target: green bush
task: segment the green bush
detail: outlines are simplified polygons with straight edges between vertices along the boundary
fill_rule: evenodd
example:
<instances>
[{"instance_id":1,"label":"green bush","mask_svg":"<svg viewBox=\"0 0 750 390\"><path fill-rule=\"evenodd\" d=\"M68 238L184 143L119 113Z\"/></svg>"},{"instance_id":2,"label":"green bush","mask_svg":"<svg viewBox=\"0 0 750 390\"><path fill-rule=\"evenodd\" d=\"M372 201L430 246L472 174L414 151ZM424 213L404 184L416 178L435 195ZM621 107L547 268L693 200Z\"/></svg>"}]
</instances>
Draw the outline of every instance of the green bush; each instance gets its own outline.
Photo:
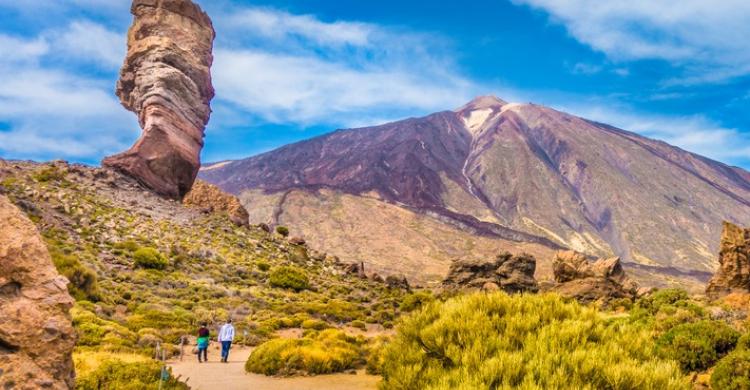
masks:
<instances>
[{"instance_id":1,"label":"green bush","mask_svg":"<svg viewBox=\"0 0 750 390\"><path fill-rule=\"evenodd\" d=\"M366 330L366 324L364 321L358 320L353 320L349 325L354 328L362 330Z\"/></svg>"},{"instance_id":2,"label":"green bush","mask_svg":"<svg viewBox=\"0 0 750 390\"><path fill-rule=\"evenodd\" d=\"M710 367L723 356L734 348L739 338L740 334L724 322L707 320L694 323L683 324L676 326L661 336L657 341L657 345L662 356L666 358L678 361L682 369L686 372L705 370Z\"/></svg>"},{"instance_id":3,"label":"green bush","mask_svg":"<svg viewBox=\"0 0 750 390\"><path fill-rule=\"evenodd\" d=\"M329 328L329 324L324 321L317 319L309 319L302 322L301 325L303 329L322 330Z\"/></svg>"},{"instance_id":4,"label":"green bush","mask_svg":"<svg viewBox=\"0 0 750 390\"><path fill-rule=\"evenodd\" d=\"M750 350L741 349L731 353L719 361L712 374L710 382L713 389L730 390L750 390Z\"/></svg>"},{"instance_id":5,"label":"green bush","mask_svg":"<svg viewBox=\"0 0 750 390\"><path fill-rule=\"evenodd\" d=\"M260 260L256 262L256 265L259 270L264 272L268 271L271 267L271 266L267 261L263 260Z\"/></svg>"},{"instance_id":6,"label":"green bush","mask_svg":"<svg viewBox=\"0 0 750 390\"><path fill-rule=\"evenodd\" d=\"M276 232L284 237L286 237L288 236L290 232L288 228L284 226L277 226L276 228Z\"/></svg>"},{"instance_id":7,"label":"green bush","mask_svg":"<svg viewBox=\"0 0 750 390\"><path fill-rule=\"evenodd\" d=\"M665 332L677 325L686 323L695 322L708 317L707 313L701 305L691 299L685 290L671 288L659 290L636 301L630 312L631 320L635 323L645 325L652 328L658 332Z\"/></svg>"},{"instance_id":8,"label":"green bush","mask_svg":"<svg viewBox=\"0 0 750 390\"><path fill-rule=\"evenodd\" d=\"M329 329L300 339L276 339L265 342L256 348L247 360L245 367L246 372L269 375L325 374L344 371L353 368L362 362L362 350L357 339L347 336L344 332L334 329Z\"/></svg>"},{"instance_id":9,"label":"green bush","mask_svg":"<svg viewBox=\"0 0 750 390\"><path fill-rule=\"evenodd\" d=\"M100 297L99 289L97 281L97 275L91 270L87 268L74 256L69 254L65 254L57 248L50 247L50 253L53 262L58 272L67 278L70 282L68 288L71 295L78 301L86 300L93 301L98 301Z\"/></svg>"},{"instance_id":10,"label":"green bush","mask_svg":"<svg viewBox=\"0 0 750 390\"><path fill-rule=\"evenodd\" d=\"M77 378L76 390L94 390L107 389L132 390L155 389L159 387L159 382L161 378L161 365L155 361L128 363L115 360L111 360L103 363L95 370L82 377ZM178 381L170 375L166 382L162 383L162 389L181 390L188 390L188 386Z\"/></svg>"},{"instance_id":11,"label":"green bush","mask_svg":"<svg viewBox=\"0 0 750 390\"><path fill-rule=\"evenodd\" d=\"M272 270L269 279L271 286L275 287L291 289L297 291L305 290L309 288L309 279L304 270L297 267L289 266L282 266Z\"/></svg>"},{"instance_id":12,"label":"green bush","mask_svg":"<svg viewBox=\"0 0 750 390\"><path fill-rule=\"evenodd\" d=\"M129 349L134 348L137 340L137 335L125 327L114 322L105 320L98 317L92 312L85 307L92 304L86 302L78 302L71 310L72 321L78 335L77 346L105 347L108 349Z\"/></svg>"},{"instance_id":13,"label":"green bush","mask_svg":"<svg viewBox=\"0 0 750 390\"><path fill-rule=\"evenodd\" d=\"M434 297L430 293L426 291L418 291L405 296L402 301L400 305L400 310L406 312L410 312L421 307L423 305L430 302L434 301Z\"/></svg>"},{"instance_id":14,"label":"green bush","mask_svg":"<svg viewBox=\"0 0 750 390\"><path fill-rule=\"evenodd\" d=\"M157 250L153 248L143 247L145 248L140 248L133 253L133 258L136 266L141 268L150 269L156 269L161 270L166 268L168 264L167 259Z\"/></svg>"},{"instance_id":15,"label":"green bush","mask_svg":"<svg viewBox=\"0 0 750 390\"><path fill-rule=\"evenodd\" d=\"M659 359L654 352L651 333L623 321L606 320L596 309L569 302L556 295L510 295L498 293L479 293L453 298L443 303L433 302L407 316L400 324L397 335L387 346L382 357L383 389L488 389L492 388L559 389L684 389L688 387L676 363Z\"/></svg>"},{"instance_id":16,"label":"green bush","mask_svg":"<svg viewBox=\"0 0 750 390\"><path fill-rule=\"evenodd\" d=\"M328 320L345 322L364 318L364 312L361 306L356 304L339 299L330 299L327 303L315 302L310 302L305 305L305 309L308 314L321 316Z\"/></svg>"}]
</instances>

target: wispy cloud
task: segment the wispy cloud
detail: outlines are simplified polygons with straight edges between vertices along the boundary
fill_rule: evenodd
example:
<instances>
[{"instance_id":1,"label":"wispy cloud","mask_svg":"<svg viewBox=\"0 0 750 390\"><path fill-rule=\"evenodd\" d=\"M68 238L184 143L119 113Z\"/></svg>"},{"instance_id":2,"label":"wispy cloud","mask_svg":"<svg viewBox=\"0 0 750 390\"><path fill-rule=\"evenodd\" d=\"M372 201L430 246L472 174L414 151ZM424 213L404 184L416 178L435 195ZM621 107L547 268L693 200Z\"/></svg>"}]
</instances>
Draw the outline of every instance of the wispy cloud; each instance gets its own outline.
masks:
<instances>
[{"instance_id":1,"label":"wispy cloud","mask_svg":"<svg viewBox=\"0 0 750 390\"><path fill-rule=\"evenodd\" d=\"M657 59L669 61L682 69L684 75L665 81L670 85L715 82L750 73L750 40L741 38L750 35L750 2L743 0L724 0L720 1L686 0L677 3L666 1L638 0L511 0L517 4L525 4L548 13L553 21L564 25L571 36L616 61L626 61L646 59Z\"/></svg>"},{"instance_id":2,"label":"wispy cloud","mask_svg":"<svg viewBox=\"0 0 750 390\"><path fill-rule=\"evenodd\" d=\"M372 24L342 21L325 22L311 15L296 15L281 11L262 8L247 8L219 17L225 36L242 37L243 45L237 47L236 42L219 41L217 45L214 78L219 104L226 103L271 122L300 124L325 123L337 126L348 126L362 122L362 117L391 116L445 109L461 103L470 98L478 88L457 71L443 45L445 38L410 32Z\"/></svg>"},{"instance_id":3,"label":"wispy cloud","mask_svg":"<svg viewBox=\"0 0 750 390\"><path fill-rule=\"evenodd\" d=\"M569 112L585 118L605 123L655 139L661 140L678 147L716 160L736 165L747 166L750 161L750 135L734 128L726 127L703 115L670 116L639 112L627 107L622 107L613 102L609 104L601 103L568 104L570 103L551 104L561 110Z\"/></svg>"},{"instance_id":4,"label":"wispy cloud","mask_svg":"<svg viewBox=\"0 0 750 390\"><path fill-rule=\"evenodd\" d=\"M110 81L79 75L60 67L46 65L47 58L58 55L58 47L51 43L45 32L31 39L0 35L0 52L5 53L0 58L0 120L8 125L0 133L0 151L5 157L20 158L47 158L53 156L93 161L104 154L123 149L132 138L137 125L131 115L122 109L111 92L112 87ZM59 36L63 39L72 39L76 32L86 34L73 24ZM88 59L99 49L84 45L78 48ZM93 42L87 38L79 38L78 43Z\"/></svg>"}]
</instances>

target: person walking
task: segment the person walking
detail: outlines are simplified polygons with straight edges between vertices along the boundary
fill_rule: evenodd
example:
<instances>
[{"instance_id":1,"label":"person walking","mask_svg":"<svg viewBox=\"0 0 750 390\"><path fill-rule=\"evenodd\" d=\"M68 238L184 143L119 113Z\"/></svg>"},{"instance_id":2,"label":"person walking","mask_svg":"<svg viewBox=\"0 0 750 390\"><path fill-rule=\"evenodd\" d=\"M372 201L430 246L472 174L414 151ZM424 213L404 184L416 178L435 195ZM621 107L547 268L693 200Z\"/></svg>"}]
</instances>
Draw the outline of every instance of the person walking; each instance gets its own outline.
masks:
<instances>
[{"instance_id":1,"label":"person walking","mask_svg":"<svg viewBox=\"0 0 750 390\"><path fill-rule=\"evenodd\" d=\"M227 362L232 342L235 334L235 330L232 324L231 317L221 328L219 332L218 340L221 344L222 351L221 354L221 361L225 363Z\"/></svg>"},{"instance_id":2,"label":"person walking","mask_svg":"<svg viewBox=\"0 0 750 390\"><path fill-rule=\"evenodd\" d=\"M198 357L199 363L204 361L207 362L207 352L209 344L210 338L210 333L206 323L204 321L198 331L197 345L198 353Z\"/></svg>"}]
</instances>

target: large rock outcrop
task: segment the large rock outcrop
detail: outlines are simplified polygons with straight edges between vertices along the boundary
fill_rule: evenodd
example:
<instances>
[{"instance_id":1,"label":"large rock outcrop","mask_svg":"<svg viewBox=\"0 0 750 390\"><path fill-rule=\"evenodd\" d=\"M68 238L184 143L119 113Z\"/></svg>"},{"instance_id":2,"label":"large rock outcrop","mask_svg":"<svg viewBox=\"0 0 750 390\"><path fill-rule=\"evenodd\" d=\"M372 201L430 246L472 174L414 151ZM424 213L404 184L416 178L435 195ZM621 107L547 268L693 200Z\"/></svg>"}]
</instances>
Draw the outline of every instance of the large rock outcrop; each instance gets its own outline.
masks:
<instances>
[{"instance_id":1,"label":"large rock outcrop","mask_svg":"<svg viewBox=\"0 0 750 390\"><path fill-rule=\"evenodd\" d=\"M0 194L0 389L73 389L75 378L71 353L75 343L75 334L68 311L74 302L67 291L67 280L57 273L45 245L33 224L5 197Z\"/></svg>"},{"instance_id":2,"label":"large rock outcrop","mask_svg":"<svg viewBox=\"0 0 750 390\"><path fill-rule=\"evenodd\" d=\"M709 283L706 292L709 297L714 298L718 298L733 292L739 292L746 293L750 292L750 229L744 229L738 226L728 222L724 222L720 245L719 262L719 268Z\"/></svg>"},{"instance_id":3,"label":"large rock outcrop","mask_svg":"<svg viewBox=\"0 0 750 390\"><path fill-rule=\"evenodd\" d=\"M201 209L207 212L222 212L227 213L230 219L239 226L249 226L249 216L247 211L241 204L238 198L232 195L226 193L217 187L200 180L197 180L190 191L182 201L185 205Z\"/></svg>"},{"instance_id":4,"label":"large rock outcrop","mask_svg":"<svg viewBox=\"0 0 750 390\"><path fill-rule=\"evenodd\" d=\"M211 113L210 102L214 95L210 71L213 60L212 50L215 34L210 18L200 7L189 0L133 0L131 11L135 17L128 34L128 53L120 73L116 92L124 107L136 113L144 133L128 151L106 158L103 164L128 174L163 196L180 199L190 190L200 167L200 152L203 146L204 131Z\"/></svg>"},{"instance_id":5,"label":"large rock outcrop","mask_svg":"<svg viewBox=\"0 0 750 390\"><path fill-rule=\"evenodd\" d=\"M628 278L623 268L619 257L615 257L589 262L585 255L574 251L559 251L553 261L553 273L556 284L550 289L564 296L577 299L582 302L603 301L618 298L636 298L638 290L638 285Z\"/></svg>"},{"instance_id":6,"label":"large rock outcrop","mask_svg":"<svg viewBox=\"0 0 750 390\"><path fill-rule=\"evenodd\" d=\"M450 289L473 289L494 290L501 289L509 293L528 292L538 292L538 286L534 276L536 265L535 257L525 254L515 256L508 253L499 254L494 260L456 260L451 264L448 276L443 280L443 287Z\"/></svg>"}]
</instances>

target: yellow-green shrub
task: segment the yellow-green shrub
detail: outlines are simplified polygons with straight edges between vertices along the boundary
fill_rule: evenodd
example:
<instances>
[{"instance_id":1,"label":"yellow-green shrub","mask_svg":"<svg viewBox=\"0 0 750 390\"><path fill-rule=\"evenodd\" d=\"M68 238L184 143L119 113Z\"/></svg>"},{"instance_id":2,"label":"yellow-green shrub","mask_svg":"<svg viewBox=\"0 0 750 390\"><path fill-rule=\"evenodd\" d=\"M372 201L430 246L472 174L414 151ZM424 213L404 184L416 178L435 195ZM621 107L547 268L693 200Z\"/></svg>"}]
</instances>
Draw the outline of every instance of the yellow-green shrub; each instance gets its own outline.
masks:
<instances>
[{"instance_id":1,"label":"yellow-green shrub","mask_svg":"<svg viewBox=\"0 0 750 390\"><path fill-rule=\"evenodd\" d=\"M664 357L678 361L685 372L700 371L708 368L734 348L740 336L738 332L725 323L718 321L703 320L698 322L678 325L667 332L657 340L660 352Z\"/></svg>"},{"instance_id":2,"label":"yellow-green shrub","mask_svg":"<svg viewBox=\"0 0 750 390\"><path fill-rule=\"evenodd\" d=\"M623 321L606 321L595 309L568 302L556 295L509 295L500 292L491 294L479 293L450 299L444 303L434 302L406 317L398 328L398 334L385 349L382 367L383 376L382 389L483 389L487 388L564 389L681 389L688 388L676 363L660 359L655 353L651 334Z\"/></svg>"},{"instance_id":3,"label":"yellow-green shrub","mask_svg":"<svg viewBox=\"0 0 750 390\"><path fill-rule=\"evenodd\" d=\"M84 375L78 375L76 387L77 390L95 390L106 389L133 390L154 389L158 388L161 377L161 369L162 365L159 362L151 360L142 362L133 362L129 363L117 360L109 360L100 364L98 368ZM161 385L161 389L184 390L190 389L187 385L178 381L170 375Z\"/></svg>"},{"instance_id":4,"label":"yellow-green shrub","mask_svg":"<svg viewBox=\"0 0 750 390\"><path fill-rule=\"evenodd\" d=\"M740 349L731 353L719 361L712 374L710 382L713 389L730 390L746 390L750 389L750 350Z\"/></svg>"},{"instance_id":5,"label":"yellow-green shrub","mask_svg":"<svg viewBox=\"0 0 750 390\"><path fill-rule=\"evenodd\" d=\"M77 346L95 346L110 349L134 348L136 344L138 336L125 327L114 322L105 320L97 316L92 312L84 308L85 305L78 304L71 309L73 323L78 335Z\"/></svg>"},{"instance_id":6,"label":"yellow-green shrub","mask_svg":"<svg viewBox=\"0 0 750 390\"><path fill-rule=\"evenodd\" d=\"M317 319L310 319L306 320L301 323L301 327L304 329L321 330L328 328L329 326L327 322Z\"/></svg>"},{"instance_id":7,"label":"yellow-green shrub","mask_svg":"<svg viewBox=\"0 0 750 390\"><path fill-rule=\"evenodd\" d=\"M157 250L153 248L143 247L145 248L140 248L133 253L133 259L137 267L149 269L157 269L161 270L165 268L168 264L168 260Z\"/></svg>"},{"instance_id":8,"label":"yellow-green shrub","mask_svg":"<svg viewBox=\"0 0 750 390\"><path fill-rule=\"evenodd\" d=\"M426 291L419 291L406 295L400 305L400 309L405 312L410 312L421 307L423 305L430 302L434 301L434 297L430 293Z\"/></svg>"},{"instance_id":9,"label":"yellow-green shrub","mask_svg":"<svg viewBox=\"0 0 750 390\"><path fill-rule=\"evenodd\" d=\"M300 268L291 266L282 266L272 270L269 279L271 286L276 287L291 289L296 291L300 291L309 288L309 279L304 270Z\"/></svg>"},{"instance_id":10,"label":"yellow-green shrub","mask_svg":"<svg viewBox=\"0 0 750 390\"><path fill-rule=\"evenodd\" d=\"M358 340L336 329L327 329L316 334L312 334L301 339L276 339L265 342L256 348L247 360L245 367L247 372L269 375L292 375L301 373L314 374L324 374L338 372L352 368L361 363L362 351Z\"/></svg>"}]
</instances>

